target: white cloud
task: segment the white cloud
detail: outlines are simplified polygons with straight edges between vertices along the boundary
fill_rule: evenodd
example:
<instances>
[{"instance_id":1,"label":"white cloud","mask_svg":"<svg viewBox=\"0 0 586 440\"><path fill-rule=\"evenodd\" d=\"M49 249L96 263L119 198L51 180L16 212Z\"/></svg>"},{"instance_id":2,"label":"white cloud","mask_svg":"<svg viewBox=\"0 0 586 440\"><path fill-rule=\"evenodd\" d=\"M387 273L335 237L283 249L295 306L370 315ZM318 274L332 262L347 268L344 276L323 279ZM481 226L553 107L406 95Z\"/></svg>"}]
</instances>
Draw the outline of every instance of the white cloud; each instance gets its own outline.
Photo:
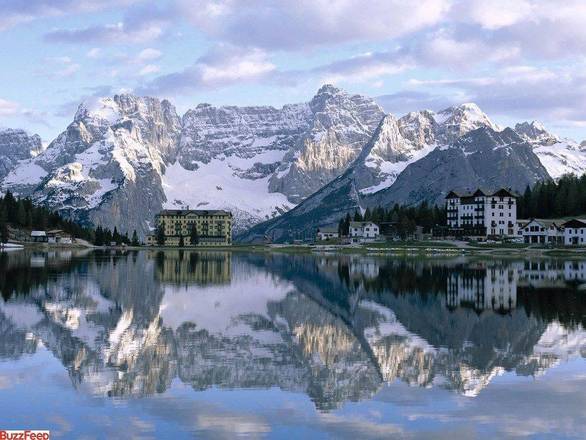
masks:
<instances>
[{"instance_id":1,"label":"white cloud","mask_svg":"<svg viewBox=\"0 0 586 440\"><path fill-rule=\"evenodd\" d=\"M157 73L160 71L160 67L156 65L150 64L148 64L141 68L141 69L138 74L142 76Z\"/></svg>"},{"instance_id":2,"label":"white cloud","mask_svg":"<svg viewBox=\"0 0 586 440\"><path fill-rule=\"evenodd\" d=\"M102 53L102 50L99 48L92 48L86 53L86 57L94 59L96 59L100 57Z\"/></svg>"},{"instance_id":3,"label":"white cloud","mask_svg":"<svg viewBox=\"0 0 586 440\"><path fill-rule=\"evenodd\" d=\"M414 67L413 61L408 57L403 56L395 51L390 51L386 52L370 52L346 59L340 60L314 68L310 73L321 77L321 82L336 83L340 81L353 82L361 82L372 81L385 76L398 74ZM299 75L295 71L292 76Z\"/></svg>"},{"instance_id":4,"label":"white cloud","mask_svg":"<svg viewBox=\"0 0 586 440\"><path fill-rule=\"evenodd\" d=\"M44 35L45 41L51 42L73 44L139 44L155 40L163 36L168 28L173 22L181 20L181 17L175 15L174 9L166 4L163 6L156 2L144 2L127 9L122 20L118 22L94 25L75 29L54 29Z\"/></svg>"},{"instance_id":5,"label":"white cloud","mask_svg":"<svg viewBox=\"0 0 586 440\"><path fill-rule=\"evenodd\" d=\"M420 0L416 2L407 2L403 0L373 0L360 2L344 0L283 0L277 3L270 0L252 0L244 2L233 0L199 0L195 6L191 0L178 0L183 13L195 26L213 37L239 45L247 45L275 49L294 49L329 44L372 39L381 40L398 37L438 23L445 15L449 8L450 0Z\"/></svg>"},{"instance_id":6,"label":"white cloud","mask_svg":"<svg viewBox=\"0 0 586 440\"><path fill-rule=\"evenodd\" d=\"M467 0L461 4L461 9L457 11L465 18L475 23L480 24L483 28L490 29L496 29L512 25L526 19L530 18L533 11L533 6L531 2L527 0L492 0L488 1L484 0Z\"/></svg>"},{"instance_id":7,"label":"white cloud","mask_svg":"<svg viewBox=\"0 0 586 440\"><path fill-rule=\"evenodd\" d=\"M28 22L43 17L58 16L79 13L85 13L97 11L109 8L115 6L119 7L129 5L138 0L39 0L2 0L0 7L2 12L0 15L0 31L10 28L19 24Z\"/></svg>"},{"instance_id":8,"label":"white cloud","mask_svg":"<svg viewBox=\"0 0 586 440\"><path fill-rule=\"evenodd\" d=\"M163 33L163 27L157 23L146 23L139 27L130 27L123 22L119 22L114 24L109 24L69 30L63 29L53 30L45 35L45 39L50 42L78 44L89 44L93 43L112 44L134 44L146 42L159 38Z\"/></svg>"},{"instance_id":9,"label":"white cloud","mask_svg":"<svg viewBox=\"0 0 586 440\"><path fill-rule=\"evenodd\" d=\"M0 116L6 117L7 116L12 116L18 113L19 107L16 103L11 101L0 98Z\"/></svg>"},{"instance_id":10,"label":"white cloud","mask_svg":"<svg viewBox=\"0 0 586 440\"><path fill-rule=\"evenodd\" d=\"M496 115L503 115L520 119L538 119L560 124L579 126L586 121L586 75L580 67L537 67L525 65L511 65L495 70L489 75L465 78L459 77L434 80L424 80L412 79L408 84L412 91L417 93L412 104L420 108L432 95L441 96L446 100L455 94L460 96L459 101L472 101L477 103L485 110ZM389 103L393 102L389 95L383 98Z\"/></svg>"},{"instance_id":11,"label":"white cloud","mask_svg":"<svg viewBox=\"0 0 586 440\"><path fill-rule=\"evenodd\" d=\"M198 59L195 64L180 72L164 75L154 79L143 88L141 92L158 94L174 93L184 90L223 87L235 84L239 84L260 79L275 71L276 66L268 60L267 53L259 49L244 50L233 46L223 45L216 48Z\"/></svg>"},{"instance_id":12,"label":"white cloud","mask_svg":"<svg viewBox=\"0 0 586 440\"><path fill-rule=\"evenodd\" d=\"M146 48L141 51L137 56L137 60L140 62L145 62L152 61L158 59L162 56L162 52L159 50L152 48Z\"/></svg>"},{"instance_id":13,"label":"white cloud","mask_svg":"<svg viewBox=\"0 0 586 440\"><path fill-rule=\"evenodd\" d=\"M48 57L43 60L43 69L37 71L37 75L45 76L51 78L67 78L72 76L80 70L81 65L75 62L68 56L61 56L57 57Z\"/></svg>"},{"instance_id":14,"label":"white cloud","mask_svg":"<svg viewBox=\"0 0 586 440\"><path fill-rule=\"evenodd\" d=\"M446 29L442 29L424 39L417 45L409 49L409 53L421 64L428 66L435 67L439 66L453 68L464 69L470 69L481 63L491 62L492 63L499 63L506 62L519 56L519 48L513 44L507 44L489 43L477 38L463 38L460 36L456 36Z\"/></svg>"}]
</instances>

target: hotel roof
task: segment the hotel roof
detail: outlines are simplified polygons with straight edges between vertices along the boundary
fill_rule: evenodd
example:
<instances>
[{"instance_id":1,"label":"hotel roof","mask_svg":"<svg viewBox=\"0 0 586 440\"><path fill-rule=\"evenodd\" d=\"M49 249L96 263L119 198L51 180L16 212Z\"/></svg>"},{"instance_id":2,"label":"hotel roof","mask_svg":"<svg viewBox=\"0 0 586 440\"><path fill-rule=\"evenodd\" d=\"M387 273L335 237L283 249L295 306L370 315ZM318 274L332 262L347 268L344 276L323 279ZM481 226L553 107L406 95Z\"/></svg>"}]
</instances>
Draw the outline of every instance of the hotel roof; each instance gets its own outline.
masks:
<instances>
[{"instance_id":1,"label":"hotel roof","mask_svg":"<svg viewBox=\"0 0 586 440\"><path fill-rule=\"evenodd\" d=\"M231 212L224 210L181 210L167 209L162 211L157 215L170 215L183 216L187 215L192 214L203 216L216 215L225 215L232 216Z\"/></svg>"},{"instance_id":2,"label":"hotel roof","mask_svg":"<svg viewBox=\"0 0 586 440\"><path fill-rule=\"evenodd\" d=\"M493 196L500 197L519 197L509 189L501 188L495 191L495 192L484 189L479 188L473 191L469 190L460 191L452 190L446 195L445 199L460 198L471 198L480 196L493 197Z\"/></svg>"}]
</instances>

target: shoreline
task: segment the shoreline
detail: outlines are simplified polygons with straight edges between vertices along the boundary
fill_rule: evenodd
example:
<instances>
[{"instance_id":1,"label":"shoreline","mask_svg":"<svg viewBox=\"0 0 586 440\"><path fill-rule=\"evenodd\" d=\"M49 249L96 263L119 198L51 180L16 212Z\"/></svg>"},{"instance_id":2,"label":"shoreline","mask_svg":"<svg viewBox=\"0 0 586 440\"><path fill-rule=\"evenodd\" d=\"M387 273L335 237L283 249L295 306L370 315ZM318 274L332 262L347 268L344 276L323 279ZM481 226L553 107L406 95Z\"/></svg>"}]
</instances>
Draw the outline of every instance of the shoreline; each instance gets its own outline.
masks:
<instances>
[{"instance_id":1,"label":"shoreline","mask_svg":"<svg viewBox=\"0 0 586 440\"><path fill-rule=\"evenodd\" d=\"M169 246L97 246L86 244L67 244L11 243L24 246L16 249L45 251L52 250L75 250L148 251L205 251L273 253L304 254L325 254L387 256L427 256L431 257L444 256L489 256L502 258L511 257L563 257L586 258L586 247L574 248L553 248L512 245L471 245L466 242L427 242L372 243L356 245L318 244L237 244L226 246L187 246L183 247Z\"/></svg>"}]
</instances>

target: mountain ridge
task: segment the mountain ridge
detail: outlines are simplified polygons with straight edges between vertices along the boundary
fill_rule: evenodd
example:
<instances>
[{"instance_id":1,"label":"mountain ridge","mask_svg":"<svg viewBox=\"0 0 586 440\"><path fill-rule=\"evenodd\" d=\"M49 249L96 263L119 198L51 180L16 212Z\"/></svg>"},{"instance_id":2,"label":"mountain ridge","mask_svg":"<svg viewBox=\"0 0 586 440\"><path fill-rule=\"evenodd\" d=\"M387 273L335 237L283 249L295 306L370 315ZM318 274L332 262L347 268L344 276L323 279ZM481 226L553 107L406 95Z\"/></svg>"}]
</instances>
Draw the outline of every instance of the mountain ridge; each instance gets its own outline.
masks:
<instances>
[{"instance_id":1,"label":"mountain ridge","mask_svg":"<svg viewBox=\"0 0 586 440\"><path fill-rule=\"evenodd\" d=\"M280 108L268 106L216 106L200 104L179 116L171 101L125 94L87 100L80 104L69 126L44 150L38 137L21 137L15 154L0 132L0 188L31 197L77 221L127 230L136 229L143 236L151 230L153 216L162 208L228 208L235 213L235 232L241 234L252 226L278 217L303 204L302 211L317 200L325 199L332 212L310 222L315 225L349 209L362 209L378 200L417 203L417 197L410 199L392 187L411 165L423 161L436 150L443 151L474 130L485 127L498 134L502 130L474 103L465 103L435 112L429 110L413 111L399 118L385 113L375 101L364 96L350 94L331 85L323 85L308 103L286 104ZM514 142L529 145L548 175L540 168L536 174L540 179L559 176L568 171L582 174L586 168L586 148L572 141L559 139L535 121L514 126L519 138ZM534 172L539 166L526 150L523 155ZM440 201L436 193L428 202ZM421 183L411 180L409 185L417 187Z\"/></svg>"}]
</instances>

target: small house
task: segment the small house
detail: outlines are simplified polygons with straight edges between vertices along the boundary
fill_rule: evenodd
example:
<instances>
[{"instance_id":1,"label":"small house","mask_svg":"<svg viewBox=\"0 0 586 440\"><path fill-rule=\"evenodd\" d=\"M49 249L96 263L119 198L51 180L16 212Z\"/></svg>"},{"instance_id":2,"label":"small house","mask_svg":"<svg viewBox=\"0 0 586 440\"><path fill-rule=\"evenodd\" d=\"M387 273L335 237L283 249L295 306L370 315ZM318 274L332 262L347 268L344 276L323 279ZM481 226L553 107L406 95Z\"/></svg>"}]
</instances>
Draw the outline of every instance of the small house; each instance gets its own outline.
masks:
<instances>
[{"instance_id":1,"label":"small house","mask_svg":"<svg viewBox=\"0 0 586 440\"><path fill-rule=\"evenodd\" d=\"M351 221L349 226L349 230L351 241L354 243L370 242L375 240L379 237L380 233L379 226L374 223L370 222L361 222Z\"/></svg>"},{"instance_id":2,"label":"small house","mask_svg":"<svg viewBox=\"0 0 586 440\"><path fill-rule=\"evenodd\" d=\"M332 239L339 238L340 235L337 226L323 226L325 227L320 227L317 232L317 239L318 241L322 241Z\"/></svg>"},{"instance_id":3,"label":"small house","mask_svg":"<svg viewBox=\"0 0 586 440\"><path fill-rule=\"evenodd\" d=\"M45 243L49 240L48 239L46 231L34 230L32 230L30 235L31 241L37 243Z\"/></svg>"},{"instance_id":4,"label":"small house","mask_svg":"<svg viewBox=\"0 0 586 440\"><path fill-rule=\"evenodd\" d=\"M71 235L61 230L51 230L46 233L47 237L47 242L51 244L72 244L73 240Z\"/></svg>"},{"instance_id":5,"label":"small house","mask_svg":"<svg viewBox=\"0 0 586 440\"><path fill-rule=\"evenodd\" d=\"M560 224L554 220L532 219L524 224L521 229L521 234L523 237L525 243L544 244L562 244L564 241L564 231Z\"/></svg>"}]
</instances>

